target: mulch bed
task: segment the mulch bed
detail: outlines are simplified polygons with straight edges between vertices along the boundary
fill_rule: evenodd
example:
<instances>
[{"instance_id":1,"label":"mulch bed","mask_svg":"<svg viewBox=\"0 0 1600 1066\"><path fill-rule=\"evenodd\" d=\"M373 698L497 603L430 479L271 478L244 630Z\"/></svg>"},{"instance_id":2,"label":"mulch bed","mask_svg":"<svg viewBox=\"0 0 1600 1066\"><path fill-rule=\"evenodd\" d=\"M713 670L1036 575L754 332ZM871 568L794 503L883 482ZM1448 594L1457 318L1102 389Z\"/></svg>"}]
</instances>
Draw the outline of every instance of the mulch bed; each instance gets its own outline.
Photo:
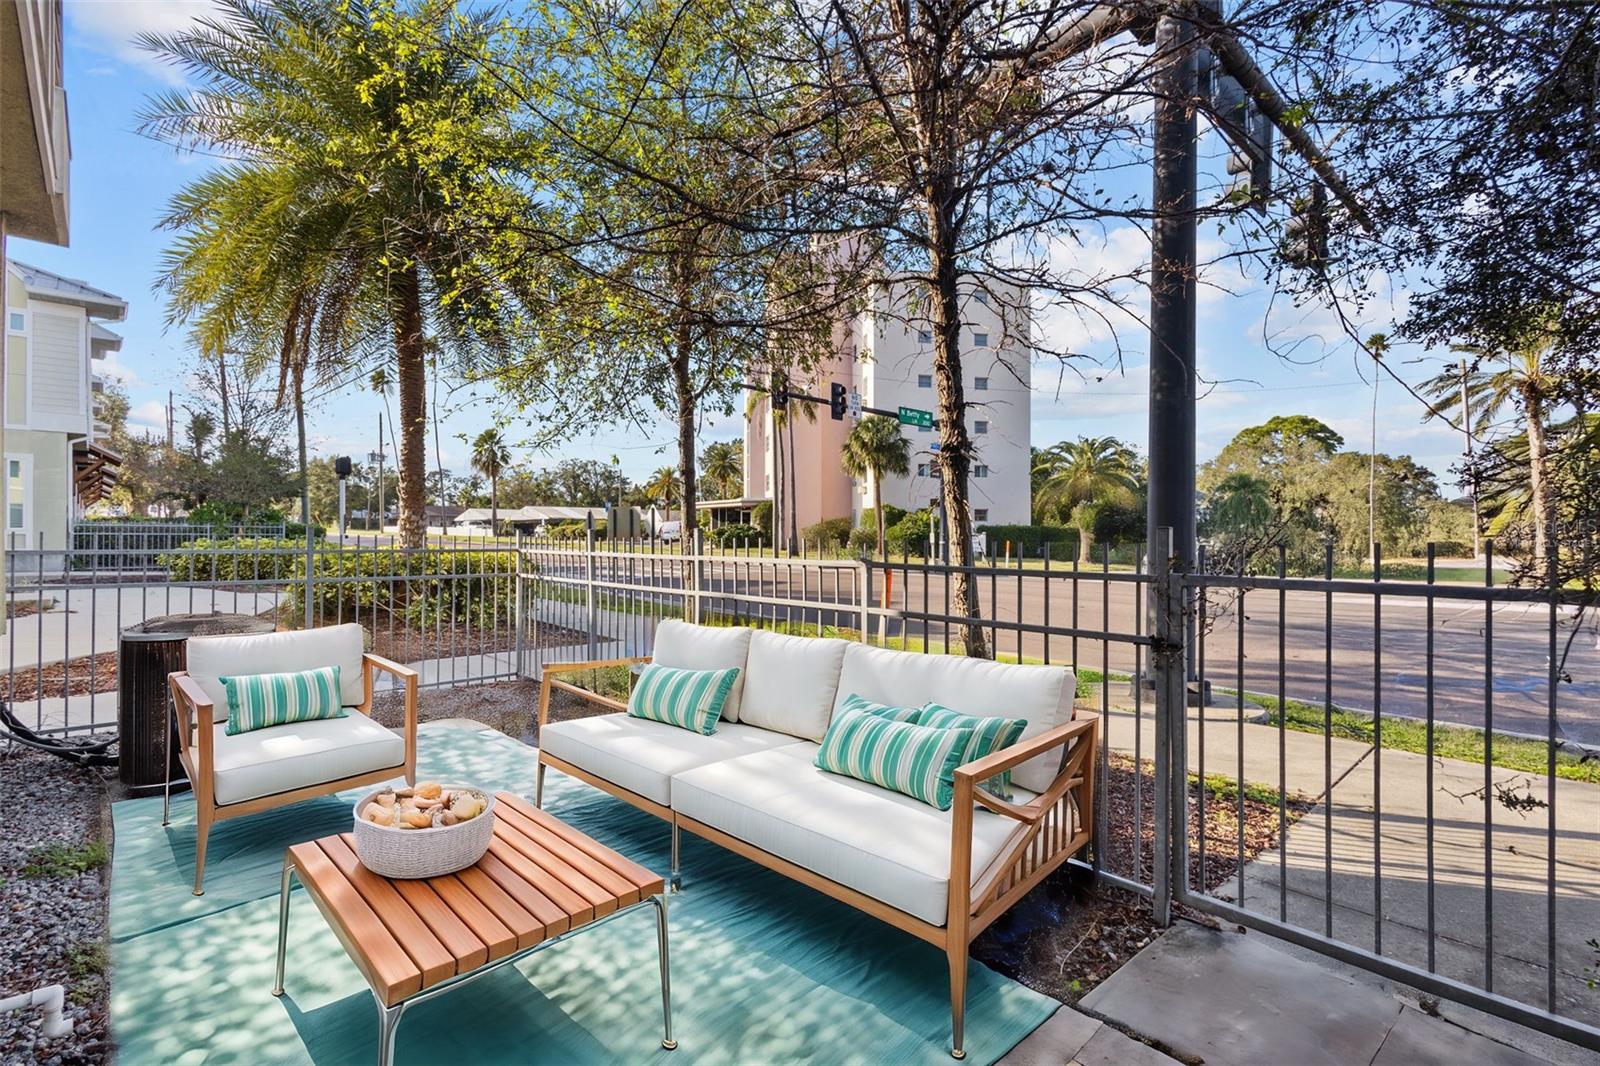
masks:
<instances>
[{"instance_id":1,"label":"mulch bed","mask_svg":"<svg viewBox=\"0 0 1600 1066\"><path fill-rule=\"evenodd\" d=\"M115 771L79 767L50 755L17 748L8 753L0 746L0 780L20 784L25 802L0 804L0 995L16 994L59 982L65 987L73 1032L63 1039L40 1040L38 1010L0 1014L0 1062L101 1063L109 1057L106 964L106 914L109 865L101 848L109 842L107 795Z\"/></svg>"},{"instance_id":2,"label":"mulch bed","mask_svg":"<svg viewBox=\"0 0 1600 1066\"><path fill-rule=\"evenodd\" d=\"M30 617L40 613L40 603L36 600L25 600L13 599L6 602L6 618L14 619ZM44 610L49 610L53 605L53 601L47 600L44 605Z\"/></svg>"},{"instance_id":3,"label":"mulch bed","mask_svg":"<svg viewBox=\"0 0 1600 1066\"><path fill-rule=\"evenodd\" d=\"M39 699L63 698L69 695L83 695L93 693L115 693L117 689L117 651L111 650L91 656L81 656L68 661L46 664L42 669L36 666L14 669L0 685L0 694L9 701L19 705Z\"/></svg>"}]
</instances>

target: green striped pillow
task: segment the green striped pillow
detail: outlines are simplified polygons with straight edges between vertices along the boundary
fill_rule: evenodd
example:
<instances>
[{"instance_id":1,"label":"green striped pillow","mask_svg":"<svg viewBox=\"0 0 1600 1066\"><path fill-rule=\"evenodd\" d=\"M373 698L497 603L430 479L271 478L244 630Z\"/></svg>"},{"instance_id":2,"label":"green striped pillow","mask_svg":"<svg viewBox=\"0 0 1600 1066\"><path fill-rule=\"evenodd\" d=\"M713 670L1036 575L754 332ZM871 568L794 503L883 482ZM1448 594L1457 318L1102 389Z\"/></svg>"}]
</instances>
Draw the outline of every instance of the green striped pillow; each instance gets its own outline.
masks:
<instances>
[{"instance_id":1,"label":"green striped pillow","mask_svg":"<svg viewBox=\"0 0 1600 1066\"><path fill-rule=\"evenodd\" d=\"M857 694L850 694L841 702L836 713L841 715L851 713L863 713L895 721L914 722L921 713L922 709L918 707L899 707L873 702Z\"/></svg>"},{"instance_id":2,"label":"green striped pillow","mask_svg":"<svg viewBox=\"0 0 1600 1066\"><path fill-rule=\"evenodd\" d=\"M953 797L953 774L972 732L965 729L935 729L865 713L836 714L824 736L814 763L818 768L897 791L943 810L949 810Z\"/></svg>"},{"instance_id":3,"label":"green striped pillow","mask_svg":"<svg viewBox=\"0 0 1600 1066\"><path fill-rule=\"evenodd\" d=\"M226 691L228 714L225 734L233 735L274 726L315 720L347 717L341 702L340 667L332 666L307 671L221 677L220 681Z\"/></svg>"},{"instance_id":4,"label":"green striped pillow","mask_svg":"<svg viewBox=\"0 0 1600 1066\"><path fill-rule=\"evenodd\" d=\"M725 703L740 672L739 668L712 670L696 670L673 668L652 664L645 667L634 686L626 712L631 716L675 726L706 735L713 734Z\"/></svg>"},{"instance_id":5,"label":"green striped pillow","mask_svg":"<svg viewBox=\"0 0 1600 1066\"><path fill-rule=\"evenodd\" d=\"M920 709L916 724L937 728L955 728L971 730L971 737L957 765L963 765L1015 744L1026 727L1026 720L964 714L930 701ZM988 778L981 787L1001 798L1010 801L1013 795L1010 769Z\"/></svg>"}]
</instances>

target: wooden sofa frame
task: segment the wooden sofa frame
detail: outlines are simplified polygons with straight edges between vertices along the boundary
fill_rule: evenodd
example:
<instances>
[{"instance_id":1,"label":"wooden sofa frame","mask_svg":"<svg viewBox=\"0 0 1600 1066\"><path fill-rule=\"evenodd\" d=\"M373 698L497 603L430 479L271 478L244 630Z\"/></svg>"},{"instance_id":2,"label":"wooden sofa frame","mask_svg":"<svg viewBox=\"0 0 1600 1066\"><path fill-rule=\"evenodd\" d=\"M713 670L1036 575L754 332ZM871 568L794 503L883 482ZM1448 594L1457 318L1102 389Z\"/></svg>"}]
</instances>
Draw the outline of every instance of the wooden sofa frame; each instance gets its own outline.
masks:
<instances>
[{"instance_id":1,"label":"wooden sofa frame","mask_svg":"<svg viewBox=\"0 0 1600 1066\"><path fill-rule=\"evenodd\" d=\"M934 925L587 772L539 748L534 805L541 806L545 769L551 766L671 824L671 889L679 885L679 832L685 829L941 948L948 956L951 1008L951 1055L964 1059L964 1015L970 942L1049 874L1090 843L1094 821L1094 773L1098 718L1086 717L1055 727L955 770L948 908L946 924ZM974 804L1021 823L1027 830L998 861L1001 872L975 898L970 888ZM1060 767L1050 787L1026 804L1007 802L981 788L979 782L1058 747L1062 750ZM559 691L616 712L626 712L626 704L560 679L561 674L647 663L650 657L635 657L544 665L538 705L538 729L546 725L552 693Z\"/></svg>"},{"instance_id":2,"label":"wooden sofa frame","mask_svg":"<svg viewBox=\"0 0 1600 1066\"><path fill-rule=\"evenodd\" d=\"M213 779L213 702L185 670L167 675L180 746L179 758L195 794L197 827L194 896L203 895L203 879L208 835L214 822L244 816L356 787L388 781L400 767L391 767L224 805L215 802ZM379 670L400 680L404 688L404 727L405 755L403 770L407 784L415 784L418 672L372 653L365 653L362 660L363 700L354 709L370 716L374 693L374 673ZM161 825L169 825L170 789L170 749L167 756L168 774Z\"/></svg>"}]
</instances>

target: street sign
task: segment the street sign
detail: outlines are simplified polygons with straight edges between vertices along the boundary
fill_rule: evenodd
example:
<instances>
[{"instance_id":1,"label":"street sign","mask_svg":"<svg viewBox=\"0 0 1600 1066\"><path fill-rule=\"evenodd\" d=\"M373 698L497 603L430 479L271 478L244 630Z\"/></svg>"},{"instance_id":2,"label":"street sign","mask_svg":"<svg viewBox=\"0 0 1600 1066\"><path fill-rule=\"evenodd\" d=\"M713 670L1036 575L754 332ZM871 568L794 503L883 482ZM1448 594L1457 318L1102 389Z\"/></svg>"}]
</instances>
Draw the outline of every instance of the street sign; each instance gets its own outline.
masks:
<instances>
[{"instance_id":1,"label":"street sign","mask_svg":"<svg viewBox=\"0 0 1600 1066\"><path fill-rule=\"evenodd\" d=\"M898 419L901 424L921 428L931 428L933 423L933 417L930 411L901 406L898 409Z\"/></svg>"},{"instance_id":2,"label":"street sign","mask_svg":"<svg viewBox=\"0 0 1600 1066\"><path fill-rule=\"evenodd\" d=\"M853 387L850 390L848 398L848 412L851 418L860 420L862 413L862 403L859 391Z\"/></svg>"}]
</instances>

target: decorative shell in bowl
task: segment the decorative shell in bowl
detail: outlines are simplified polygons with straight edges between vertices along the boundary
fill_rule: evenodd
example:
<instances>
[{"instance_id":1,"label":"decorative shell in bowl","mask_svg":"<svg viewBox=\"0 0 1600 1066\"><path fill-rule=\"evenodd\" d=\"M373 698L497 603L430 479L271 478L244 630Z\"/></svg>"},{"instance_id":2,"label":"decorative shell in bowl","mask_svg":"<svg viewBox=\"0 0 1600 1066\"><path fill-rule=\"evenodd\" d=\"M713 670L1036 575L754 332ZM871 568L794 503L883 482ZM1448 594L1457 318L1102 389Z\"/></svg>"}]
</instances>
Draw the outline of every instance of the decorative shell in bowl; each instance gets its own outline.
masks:
<instances>
[{"instance_id":1,"label":"decorative shell in bowl","mask_svg":"<svg viewBox=\"0 0 1600 1066\"><path fill-rule=\"evenodd\" d=\"M385 788L364 796L354 804L356 853L362 864L375 873L390 878L415 879L440 876L474 865L488 849L492 837L494 798L479 789L426 782L402 788Z\"/></svg>"}]
</instances>

